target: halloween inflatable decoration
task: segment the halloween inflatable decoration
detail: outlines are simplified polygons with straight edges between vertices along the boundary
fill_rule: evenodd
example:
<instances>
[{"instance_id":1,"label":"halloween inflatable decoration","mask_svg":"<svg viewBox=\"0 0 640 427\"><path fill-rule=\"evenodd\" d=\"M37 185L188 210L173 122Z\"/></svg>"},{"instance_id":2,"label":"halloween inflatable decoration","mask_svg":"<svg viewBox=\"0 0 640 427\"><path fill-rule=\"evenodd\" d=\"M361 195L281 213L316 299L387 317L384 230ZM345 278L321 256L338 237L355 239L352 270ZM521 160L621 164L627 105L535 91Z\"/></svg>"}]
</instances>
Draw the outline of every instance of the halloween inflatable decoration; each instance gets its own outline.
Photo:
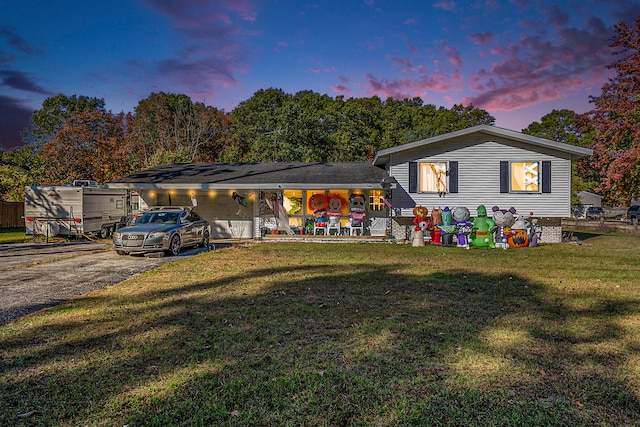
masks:
<instances>
[{"instance_id":1,"label":"halloween inflatable decoration","mask_svg":"<svg viewBox=\"0 0 640 427\"><path fill-rule=\"evenodd\" d=\"M529 234L529 247L535 247L537 246L542 234L542 227L541 227L537 225L538 220L536 219L532 219L528 234ZM533 213L530 214L533 215Z\"/></svg>"},{"instance_id":2,"label":"halloween inflatable decoration","mask_svg":"<svg viewBox=\"0 0 640 427\"><path fill-rule=\"evenodd\" d=\"M457 247L461 247L469 249L469 235L471 234L472 230L473 223L469 221L470 217L470 211L465 207L454 207L452 210L452 219L456 229L457 239Z\"/></svg>"},{"instance_id":3,"label":"halloween inflatable decoration","mask_svg":"<svg viewBox=\"0 0 640 427\"><path fill-rule=\"evenodd\" d=\"M327 222L327 217L328 199L324 194L320 193L315 193L309 198L308 205L309 210L312 212L315 219L316 226L325 227Z\"/></svg>"},{"instance_id":4,"label":"halloween inflatable decoration","mask_svg":"<svg viewBox=\"0 0 640 427\"><path fill-rule=\"evenodd\" d=\"M427 217L428 213L428 208L421 206L416 206L413 210L414 219L413 223L415 227L415 231L426 231L429 224L429 221Z\"/></svg>"},{"instance_id":5,"label":"halloween inflatable decoration","mask_svg":"<svg viewBox=\"0 0 640 427\"><path fill-rule=\"evenodd\" d=\"M436 245L442 245L441 236L441 230L436 226L442 224L442 214L440 208L432 208L431 220L428 225L428 229L430 233L431 239L431 244Z\"/></svg>"},{"instance_id":6,"label":"halloween inflatable decoration","mask_svg":"<svg viewBox=\"0 0 640 427\"><path fill-rule=\"evenodd\" d=\"M327 230L327 234L331 234L331 230L335 230L337 236L339 235L341 230L341 224L340 219L343 213L343 210L347 211L346 210L348 203L345 199L338 194L333 194L327 199L328 205L326 214L328 218Z\"/></svg>"},{"instance_id":7,"label":"halloween inflatable decoration","mask_svg":"<svg viewBox=\"0 0 640 427\"><path fill-rule=\"evenodd\" d=\"M240 196L237 192L234 191L232 194L232 197L235 202L239 205L244 207L248 207L245 197Z\"/></svg>"},{"instance_id":8,"label":"halloween inflatable decoration","mask_svg":"<svg viewBox=\"0 0 640 427\"><path fill-rule=\"evenodd\" d=\"M495 248L492 231L495 226L495 222L490 218L487 217L487 211L485 205L479 205L477 208L477 217L473 219L472 233L470 237L470 245L476 247L486 247Z\"/></svg>"},{"instance_id":9,"label":"halloween inflatable decoration","mask_svg":"<svg viewBox=\"0 0 640 427\"><path fill-rule=\"evenodd\" d=\"M413 247L425 246L424 237L424 233L427 229L429 223L427 217L428 213L428 209L424 207L420 206L416 206L413 210L414 219L413 222L414 226L414 231L412 243Z\"/></svg>"},{"instance_id":10,"label":"halloween inflatable decoration","mask_svg":"<svg viewBox=\"0 0 640 427\"><path fill-rule=\"evenodd\" d=\"M274 217L277 223L277 227L274 229L274 233L278 234L281 228L288 234L294 234L294 233L289 224L289 219L285 210L283 206L283 200L282 193L274 193L269 194L263 193L265 202L273 212Z\"/></svg>"},{"instance_id":11,"label":"halloween inflatable decoration","mask_svg":"<svg viewBox=\"0 0 640 427\"><path fill-rule=\"evenodd\" d=\"M347 202L344 198L337 194L334 194L329 197L328 202L327 214L329 218L329 227L339 227L340 223L340 217L342 213L343 208L347 206Z\"/></svg>"},{"instance_id":12,"label":"halloween inflatable decoration","mask_svg":"<svg viewBox=\"0 0 640 427\"><path fill-rule=\"evenodd\" d=\"M354 193L349 196L349 208L350 212L349 216L350 220L351 227L361 227L365 220L365 199L363 194L358 193Z\"/></svg>"},{"instance_id":13,"label":"halloween inflatable decoration","mask_svg":"<svg viewBox=\"0 0 640 427\"><path fill-rule=\"evenodd\" d=\"M528 222L525 217L521 215L517 217L516 221L514 223L511 227L512 233L508 238L508 242L511 247L518 248L525 247L529 246L529 237L527 231L528 226Z\"/></svg>"},{"instance_id":14,"label":"halloween inflatable decoration","mask_svg":"<svg viewBox=\"0 0 640 427\"><path fill-rule=\"evenodd\" d=\"M456 230L456 226L452 222L452 213L449 207L445 207L442 211L442 224L437 226L441 231L442 246L454 246L453 239Z\"/></svg>"},{"instance_id":15,"label":"halloween inflatable decoration","mask_svg":"<svg viewBox=\"0 0 640 427\"><path fill-rule=\"evenodd\" d=\"M501 209L497 206L492 207L493 213L493 219L496 225L494 232L494 237L495 247L499 248L508 249L509 247L508 239L511 235L512 232L510 228L515 222L514 214L516 213L516 209L512 207L509 210Z\"/></svg>"}]
</instances>

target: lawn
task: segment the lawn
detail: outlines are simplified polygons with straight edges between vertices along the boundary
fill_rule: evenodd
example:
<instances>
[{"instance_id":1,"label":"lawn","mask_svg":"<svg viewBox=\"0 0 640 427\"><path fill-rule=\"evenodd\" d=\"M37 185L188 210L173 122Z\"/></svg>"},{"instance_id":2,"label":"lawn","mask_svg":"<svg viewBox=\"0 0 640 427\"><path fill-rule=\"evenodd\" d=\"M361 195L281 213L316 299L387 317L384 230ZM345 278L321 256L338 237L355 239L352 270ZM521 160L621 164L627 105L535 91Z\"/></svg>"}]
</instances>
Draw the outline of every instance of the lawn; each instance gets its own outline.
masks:
<instances>
[{"instance_id":1,"label":"lawn","mask_svg":"<svg viewBox=\"0 0 640 427\"><path fill-rule=\"evenodd\" d=\"M0 229L0 243L11 243L24 242L30 239L31 236L26 235L24 226L21 228L6 228Z\"/></svg>"},{"instance_id":2,"label":"lawn","mask_svg":"<svg viewBox=\"0 0 640 427\"><path fill-rule=\"evenodd\" d=\"M537 425L600 426L640 424L640 238L609 234L579 236L582 244L561 244L522 249L470 249L388 244L329 244L269 243L241 245L197 255L0 327L0 425L197 426L276 426Z\"/></svg>"}]
</instances>

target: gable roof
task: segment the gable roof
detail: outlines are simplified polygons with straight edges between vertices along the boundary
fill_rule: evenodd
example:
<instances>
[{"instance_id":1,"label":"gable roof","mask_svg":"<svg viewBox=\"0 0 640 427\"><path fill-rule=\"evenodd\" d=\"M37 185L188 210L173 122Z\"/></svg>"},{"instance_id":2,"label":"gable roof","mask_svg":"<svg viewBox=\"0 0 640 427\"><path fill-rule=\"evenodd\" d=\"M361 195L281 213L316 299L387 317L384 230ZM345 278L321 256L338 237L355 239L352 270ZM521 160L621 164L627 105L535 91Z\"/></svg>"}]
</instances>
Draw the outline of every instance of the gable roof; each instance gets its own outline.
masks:
<instances>
[{"instance_id":1,"label":"gable roof","mask_svg":"<svg viewBox=\"0 0 640 427\"><path fill-rule=\"evenodd\" d=\"M167 164L154 167L114 180L105 185L109 188L167 189L270 189L286 188L307 189L320 189L329 187L333 189L374 188L381 188L389 182L389 176L385 170L366 162L274 162L270 163L189 163Z\"/></svg>"},{"instance_id":2,"label":"gable roof","mask_svg":"<svg viewBox=\"0 0 640 427\"><path fill-rule=\"evenodd\" d=\"M548 148L569 154L572 160L590 156L593 154L593 150L585 148L533 136L514 131L487 125L476 126L425 139L378 151L373 161L373 165L381 166L389 162L390 155L407 150L413 149L455 138L473 135L471 134L485 135L489 137L500 137L539 147Z\"/></svg>"}]
</instances>

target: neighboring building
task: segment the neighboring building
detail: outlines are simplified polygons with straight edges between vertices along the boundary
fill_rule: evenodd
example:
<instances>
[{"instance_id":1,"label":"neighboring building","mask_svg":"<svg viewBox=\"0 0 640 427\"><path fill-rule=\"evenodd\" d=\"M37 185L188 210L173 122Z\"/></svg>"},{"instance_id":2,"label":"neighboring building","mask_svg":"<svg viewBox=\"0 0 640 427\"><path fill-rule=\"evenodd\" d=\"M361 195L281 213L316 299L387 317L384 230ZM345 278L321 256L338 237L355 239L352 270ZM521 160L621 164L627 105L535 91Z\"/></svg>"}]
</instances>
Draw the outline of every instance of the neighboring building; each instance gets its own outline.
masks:
<instances>
[{"instance_id":1,"label":"neighboring building","mask_svg":"<svg viewBox=\"0 0 640 427\"><path fill-rule=\"evenodd\" d=\"M588 207L602 207L602 196L590 192L584 191L578 191L577 195L580 201L579 205L573 207L572 212L572 216L579 218L584 218Z\"/></svg>"},{"instance_id":2,"label":"neighboring building","mask_svg":"<svg viewBox=\"0 0 640 427\"><path fill-rule=\"evenodd\" d=\"M163 165L148 169L111 182L107 187L137 190L148 205L193 205L212 225L212 237L260 238L267 233L298 233L314 212L307 206L311 196L318 193L328 196L336 194L347 200L354 193L362 194L366 201L367 234L405 239L410 237L413 207L420 205L428 208L466 206L475 217L477 205L485 205L490 213L494 204L504 209L514 207L521 215L533 214L545 227L544 242L560 241L561 235L560 218L571 216L571 161L591 155L591 150L531 136L491 126L482 125L379 151L372 163L200 163ZM349 213L348 208L342 212L341 225L346 226Z\"/></svg>"},{"instance_id":3,"label":"neighboring building","mask_svg":"<svg viewBox=\"0 0 640 427\"><path fill-rule=\"evenodd\" d=\"M590 192L584 191L578 191L577 194L580 201L580 205L584 207L602 207L602 196Z\"/></svg>"},{"instance_id":4,"label":"neighboring building","mask_svg":"<svg viewBox=\"0 0 640 427\"><path fill-rule=\"evenodd\" d=\"M274 162L270 163L196 163L163 165L144 170L106 184L110 188L123 188L137 190L148 206L163 205L181 205L196 206L197 211L212 224L211 237L216 238L259 238L268 233L299 233L306 220L314 215L308 207L309 198L314 194L337 195L348 201L350 194L362 194L367 202L366 213L370 235L386 236L388 209L384 201L386 194L394 185L385 171L366 162L338 163L296 163ZM342 226L346 227L349 213L348 207L344 207L340 221Z\"/></svg>"},{"instance_id":5,"label":"neighboring building","mask_svg":"<svg viewBox=\"0 0 640 427\"><path fill-rule=\"evenodd\" d=\"M396 217L411 217L413 208L418 205L428 208L466 206L475 217L478 205L485 205L490 214L492 206L498 206L503 209L515 208L518 213L543 218L547 221L547 226L560 227L560 218L571 216L571 161L592 155L592 150L532 136L492 126L481 125L379 151L376 155L373 164L384 168L399 183L393 191L393 203ZM547 240L557 241L557 236L551 237L551 230L547 230ZM398 220L398 226L406 226L405 222ZM401 230L393 234L402 234Z\"/></svg>"}]
</instances>

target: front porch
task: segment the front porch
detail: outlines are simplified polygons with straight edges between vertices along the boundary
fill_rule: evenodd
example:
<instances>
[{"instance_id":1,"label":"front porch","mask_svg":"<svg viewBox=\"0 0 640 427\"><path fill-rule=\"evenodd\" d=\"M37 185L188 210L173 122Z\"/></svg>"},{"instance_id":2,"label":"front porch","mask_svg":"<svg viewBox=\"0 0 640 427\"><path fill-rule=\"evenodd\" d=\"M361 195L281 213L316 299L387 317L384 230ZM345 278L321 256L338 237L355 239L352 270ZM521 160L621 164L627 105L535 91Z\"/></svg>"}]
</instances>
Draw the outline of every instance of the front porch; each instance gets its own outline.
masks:
<instances>
[{"instance_id":1,"label":"front porch","mask_svg":"<svg viewBox=\"0 0 640 427\"><path fill-rule=\"evenodd\" d=\"M294 242L317 243L395 243L396 239L393 237L364 235L364 236L332 235L278 234L267 234L262 239L262 241L271 242Z\"/></svg>"}]
</instances>

